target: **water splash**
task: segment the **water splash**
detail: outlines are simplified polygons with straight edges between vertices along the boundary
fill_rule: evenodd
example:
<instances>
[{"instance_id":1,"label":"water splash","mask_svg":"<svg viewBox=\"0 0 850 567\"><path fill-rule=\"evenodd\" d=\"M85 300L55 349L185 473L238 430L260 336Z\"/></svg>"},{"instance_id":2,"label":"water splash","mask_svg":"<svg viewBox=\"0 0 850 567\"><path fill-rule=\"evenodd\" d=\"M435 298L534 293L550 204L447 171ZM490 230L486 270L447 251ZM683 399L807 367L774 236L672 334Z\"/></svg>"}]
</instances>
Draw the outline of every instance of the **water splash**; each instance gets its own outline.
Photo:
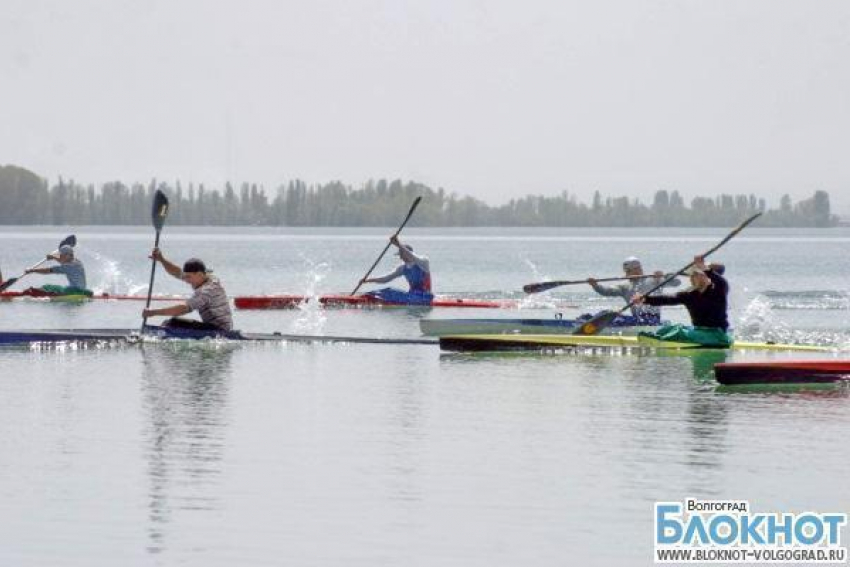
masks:
<instances>
[{"instance_id":1,"label":"water splash","mask_svg":"<svg viewBox=\"0 0 850 567\"><path fill-rule=\"evenodd\" d=\"M575 307L571 302L565 302L564 298L559 293L548 290L540 293L528 294L523 292L517 298L517 309L559 309ZM523 257L522 261L530 268L532 281L537 282L547 281L553 279L550 275L542 273L534 262L527 257Z\"/></svg>"},{"instance_id":2,"label":"water splash","mask_svg":"<svg viewBox=\"0 0 850 567\"><path fill-rule=\"evenodd\" d=\"M769 290L762 293L770 302L774 309L791 310L850 310L850 295L847 291L827 290L778 291Z\"/></svg>"},{"instance_id":3,"label":"water splash","mask_svg":"<svg viewBox=\"0 0 850 567\"><path fill-rule=\"evenodd\" d=\"M565 307L562 302L550 294L528 294L520 297L517 302L517 309L556 309Z\"/></svg>"},{"instance_id":4,"label":"water splash","mask_svg":"<svg viewBox=\"0 0 850 567\"><path fill-rule=\"evenodd\" d=\"M90 289L96 293L121 294L132 295L147 291L147 284L137 285L128 277L121 270L119 262L109 257L92 250L83 249L86 256L93 258L97 264L94 274L100 275L99 279L95 285L90 285Z\"/></svg>"},{"instance_id":5,"label":"water splash","mask_svg":"<svg viewBox=\"0 0 850 567\"><path fill-rule=\"evenodd\" d=\"M760 295L749 301L734 327L736 336L749 340L760 341L774 340L770 336L778 335L785 336L791 331L784 323L777 322L772 314L772 305L769 299Z\"/></svg>"},{"instance_id":6,"label":"water splash","mask_svg":"<svg viewBox=\"0 0 850 567\"><path fill-rule=\"evenodd\" d=\"M834 346L841 350L850 349L850 339L845 332L830 330L796 329L777 319L772 311L776 308L774 302L763 294L752 299L746 306L735 327L735 336L742 340L764 342Z\"/></svg>"},{"instance_id":7,"label":"water splash","mask_svg":"<svg viewBox=\"0 0 850 567\"><path fill-rule=\"evenodd\" d=\"M552 278L546 274L542 274L539 270L537 265L530 259L526 257L522 257L523 262L529 267L532 273L531 276L535 281L545 281Z\"/></svg>"},{"instance_id":8,"label":"water splash","mask_svg":"<svg viewBox=\"0 0 850 567\"><path fill-rule=\"evenodd\" d=\"M300 275L299 289L303 290L303 294L307 300L297 305L299 315L290 326L290 332L297 334L320 334L327 320L327 316L319 300L319 289L321 284L327 277L331 271L331 264L327 262L315 262L301 253L301 259L305 269Z\"/></svg>"}]
</instances>

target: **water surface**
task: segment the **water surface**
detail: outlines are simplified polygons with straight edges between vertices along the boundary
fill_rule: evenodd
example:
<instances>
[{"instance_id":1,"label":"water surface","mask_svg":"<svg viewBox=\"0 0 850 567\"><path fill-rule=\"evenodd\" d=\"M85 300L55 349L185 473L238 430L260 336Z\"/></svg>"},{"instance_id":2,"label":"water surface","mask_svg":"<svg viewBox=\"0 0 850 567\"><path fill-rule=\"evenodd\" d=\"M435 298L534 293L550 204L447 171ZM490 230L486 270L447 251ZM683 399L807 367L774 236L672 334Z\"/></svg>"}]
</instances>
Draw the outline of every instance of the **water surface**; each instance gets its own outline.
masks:
<instances>
[{"instance_id":1,"label":"water surface","mask_svg":"<svg viewBox=\"0 0 850 567\"><path fill-rule=\"evenodd\" d=\"M846 389L737 390L719 388L710 372L722 353L652 356L595 353L550 355L455 355L427 346L199 343L92 348L0 349L0 564L20 566L173 565L651 565L653 502L691 497L746 499L759 511L848 511L850 490L844 480L850 407ZM416 248L431 257L437 291L470 297L519 298L522 284L553 277L571 279L617 275L622 258L637 254L650 269L677 269L724 236L726 229L468 230L415 229L405 233ZM788 231L751 229L718 252L732 284L732 319L741 336L847 343L848 277L843 258L850 236L846 229ZM384 245L387 229L165 229L162 249L177 261L197 255L214 267L231 294L283 291L322 292L350 290ZM395 337L417 337L420 317L554 316L553 303L566 315L616 305L581 286L557 289L519 312L399 309L236 313L237 326L246 330ZM152 232L144 228L7 228L0 229L3 275L16 275L70 232L76 232L92 287L115 292L138 292L146 285ZM0 328L133 327L141 305L106 301L75 305L0 302ZM156 287L160 293L186 293L185 285L159 272ZM667 309L669 319L686 320L679 309ZM28 275L32 285L56 280Z\"/></svg>"}]
</instances>

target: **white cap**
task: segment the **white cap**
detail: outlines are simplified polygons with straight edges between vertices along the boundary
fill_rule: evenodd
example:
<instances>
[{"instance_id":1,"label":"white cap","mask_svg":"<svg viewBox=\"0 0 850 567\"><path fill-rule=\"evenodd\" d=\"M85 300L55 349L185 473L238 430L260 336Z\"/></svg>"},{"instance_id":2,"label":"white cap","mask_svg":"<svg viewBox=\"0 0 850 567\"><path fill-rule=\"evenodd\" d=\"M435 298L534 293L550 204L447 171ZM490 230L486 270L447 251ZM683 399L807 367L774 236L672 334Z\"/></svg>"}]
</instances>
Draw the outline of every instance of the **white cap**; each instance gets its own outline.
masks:
<instances>
[{"instance_id":1,"label":"white cap","mask_svg":"<svg viewBox=\"0 0 850 567\"><path fill-rule=\"evenodd\" d=\"M623 261L623 269L630 269L641 268L641 264L640 260L636 257L630 256Z\"/></svg>"}]
</instances>

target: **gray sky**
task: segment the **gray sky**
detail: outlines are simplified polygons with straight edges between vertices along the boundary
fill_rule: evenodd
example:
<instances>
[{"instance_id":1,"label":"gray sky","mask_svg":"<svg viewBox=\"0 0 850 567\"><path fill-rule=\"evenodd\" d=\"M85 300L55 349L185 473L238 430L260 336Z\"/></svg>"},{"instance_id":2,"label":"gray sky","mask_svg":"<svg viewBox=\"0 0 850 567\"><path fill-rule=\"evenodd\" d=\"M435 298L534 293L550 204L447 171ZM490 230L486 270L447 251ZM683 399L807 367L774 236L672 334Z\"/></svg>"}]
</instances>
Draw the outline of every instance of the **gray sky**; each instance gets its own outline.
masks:
<instances>
[{"instance_id":1,"label":"gray sky","mask_svg":"<svg viewBox=\"0 0 850 567\"><path fill-rule=\"evenodd\" d=\"M775 205L783 192L797 200L820 188L831 192L834 210L850 211L850 2L807 0L647 0L481 0L239 0L0 0L0 164L20 164L54 180L60 175L82 182L173 180L220 185L226 180L261 182L269 189L296 176L312 183L338 179L355 185L379 177L412 179L496 203L529 193L555 194L565 189L588 201L593 190L648 199L658 188L679 189L686 197L751 191Z\"/></svg>"}]
</instances>

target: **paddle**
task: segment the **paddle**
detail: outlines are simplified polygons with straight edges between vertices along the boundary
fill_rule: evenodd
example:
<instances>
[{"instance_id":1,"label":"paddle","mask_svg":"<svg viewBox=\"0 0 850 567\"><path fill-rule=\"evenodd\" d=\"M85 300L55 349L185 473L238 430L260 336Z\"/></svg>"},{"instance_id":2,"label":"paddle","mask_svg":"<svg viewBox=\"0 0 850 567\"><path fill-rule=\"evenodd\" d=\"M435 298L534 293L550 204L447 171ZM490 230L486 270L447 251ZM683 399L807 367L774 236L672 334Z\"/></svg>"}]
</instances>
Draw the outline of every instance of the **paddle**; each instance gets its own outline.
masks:
<instances>
[{"instance_id":1,"label":"paddle","mask_svg":"<svg viewBox=\"0 0 850 567\"><path fill-rule=\"evenodd\" d=\"M156 233L155 238L154 248L159 248L160 234L162 229L168 212L168 200L165 194L161 190L157 190L154 197L152 209L152 223ZM156 259L152 259L152 264L148 291L145 310L150 307L155 276L156 266ZM146 325L147 316L143 316L142 329L142 333Z\"/></svg>"},{"instance_id":2,"label":"paddle","mask_svg":"<svg viewBox=\"0 0 850 567\"><path fill-rule=\"evenodd\" d=\"M353 297L362 285L363 280L367 279L383 257L392 244L392 242L388 242L384 249L362 279L351 293ZM421 195L415 199L407 215L393 236L397 237L409 220L422 198Z\"/></svg>"},{"instance_id":3,"label":"paddle","mask_svg":"<svg viewBox=\"0 0 850 567\"><path fill-rule=\"evenodd\" d=\"M630 301L626 306L616 312L610 311L606 311L591 319L576 329L572 334L577 335L594 335L607 326L619 315L629 309L634 305L634 301ZM731 232L716 245L701 255L704 259L707 257L725 244L761 215L763 213L757 213L747 219ZM642 295L647 296L662 288L679 275L683 274L694 265L693 261Z\"/></svg>"},{"instance_id":4,"label":"paddle","mask_svg":"<svg viewBox=\"0 0 850 567\"><path fill-rule=\"evenodd\" d=\"M72 234L68 236L60 242L55 251L50 254L51 255L58 253L58 249L65 245L68 245L74 247L77 242L76 236ZM26 271L20 276L12 278L0 284L0 292L4 291L9 287L25 276L27 273ZM49 259L45 258L39 262L28 269L29 271L37 268Z\"/></svg>"},{"instance_id":5,"label":"paddle","mask_svg":"<svg viewBox=\"0 0 850 567\"><path fill-rule=\"evenodd\" d=\"M556 287L568 285L583 284L588 283L587 278L583 280L561 280L533 283L523 286L523 291L530 294L542 292ZM625 276L604 278L596 279L597 282L608 282L632 280L650 278L656 277L652 274L647 275Z\"/></svg>"}]
</instances>

